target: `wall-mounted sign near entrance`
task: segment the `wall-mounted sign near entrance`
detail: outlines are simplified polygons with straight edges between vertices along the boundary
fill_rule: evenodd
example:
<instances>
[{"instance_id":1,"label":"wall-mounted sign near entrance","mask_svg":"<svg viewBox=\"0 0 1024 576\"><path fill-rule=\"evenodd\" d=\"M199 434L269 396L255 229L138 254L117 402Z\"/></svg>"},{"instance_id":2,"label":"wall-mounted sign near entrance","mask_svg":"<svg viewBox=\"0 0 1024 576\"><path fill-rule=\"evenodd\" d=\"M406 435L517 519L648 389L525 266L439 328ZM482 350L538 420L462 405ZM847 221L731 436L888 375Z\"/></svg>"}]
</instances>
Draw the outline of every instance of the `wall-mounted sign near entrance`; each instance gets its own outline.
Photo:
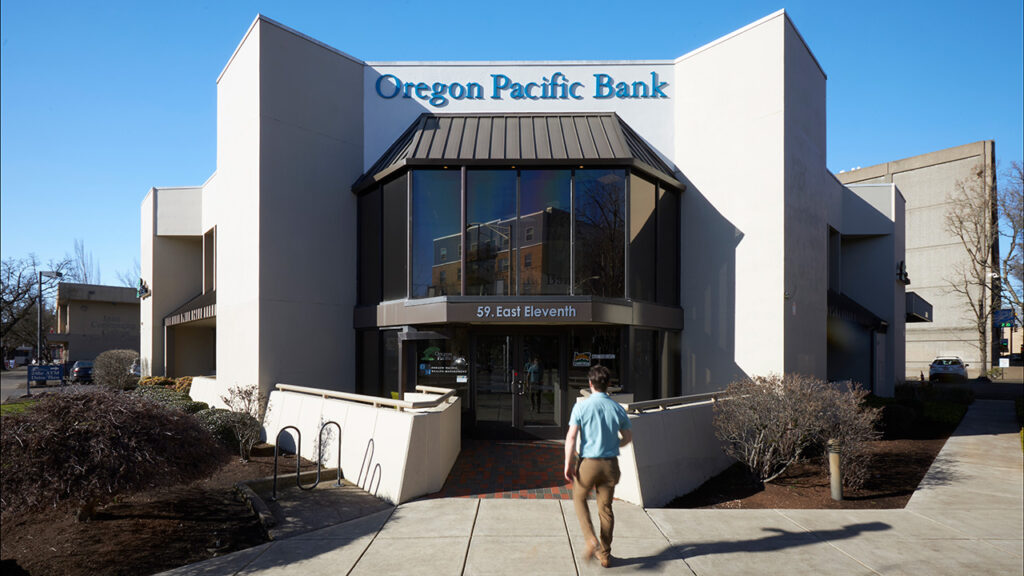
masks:
<instances>
[{"instance_id":1,"label":"wall-mounted sign near entrance","mask_svg":"<svg viewBox=\"0 0 1024 576\"><path fill-rule=\"evenodd\" d=\"M516 303L504 303L495 302L487 304L473 303L462 303L450 304L448 308L448 320L458 322L489 323L499 323L518 322L535 324L543 323L587 322L592 320L591 306L589 302L572 303L558 302Z\"/></svg>"}]
</instances>

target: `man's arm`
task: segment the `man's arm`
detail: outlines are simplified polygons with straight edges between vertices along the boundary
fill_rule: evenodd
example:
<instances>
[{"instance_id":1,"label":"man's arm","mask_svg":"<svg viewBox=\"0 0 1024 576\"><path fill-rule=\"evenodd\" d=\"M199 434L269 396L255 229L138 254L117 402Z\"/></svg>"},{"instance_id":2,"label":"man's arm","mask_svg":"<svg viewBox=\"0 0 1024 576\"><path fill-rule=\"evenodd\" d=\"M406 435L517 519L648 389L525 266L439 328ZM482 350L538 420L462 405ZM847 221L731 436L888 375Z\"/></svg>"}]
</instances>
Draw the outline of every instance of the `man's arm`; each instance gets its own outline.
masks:
<instances>
[{"instance_id":1,"label":"man's arm","mask_svg":"<svg viewBox=\"0 0 1024 576\"><path fill-rule=\"evenodd\" d=\"M575 448L576 440L579 429L579 425L570 425L565 441L564 477L567 481L572 482L575 475L575 471L572 466L575 453Z\"/></svg>"},{"instance_id":2,"label":"man's arm","mask_svg":"<svg viewBox=\"0 0 1024 576\"><path fill-rule=\"evenodd\" d=\"M624 429L620 430L621 438L619 444L620 448L625 446L631 443L632 439L632 433L630 429Z\"/></svg>"}]
</instances>

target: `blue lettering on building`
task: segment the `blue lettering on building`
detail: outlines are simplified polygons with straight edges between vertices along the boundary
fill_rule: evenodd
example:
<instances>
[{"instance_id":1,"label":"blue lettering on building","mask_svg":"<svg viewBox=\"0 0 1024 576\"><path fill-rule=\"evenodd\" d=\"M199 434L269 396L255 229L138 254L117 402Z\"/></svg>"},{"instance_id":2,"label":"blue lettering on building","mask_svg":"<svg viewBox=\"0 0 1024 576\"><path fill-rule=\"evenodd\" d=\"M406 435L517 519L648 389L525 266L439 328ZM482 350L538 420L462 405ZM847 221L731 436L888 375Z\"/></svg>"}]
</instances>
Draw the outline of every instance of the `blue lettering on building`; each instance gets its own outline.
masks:
<instances>
[{"instance_id":1,"label":"blue lettering on building","mask_svg":"<svg viewBox=\"0 0 1024 576\"><path fill-rule=\"evenodd\" d=\"M447 106L451 100L485 100L484 86L476 82L461 83L457 82L404 82L394 74L384 74L377 79L375 89L378 96L384 99L400 98L421 100L433 107L440 108ZM528 100L535 101L558 100L583 100L586 88L584 83L572 80L559 71L551 75L520 82L504 74L491 74L491 84L490 100ZM665 90L669 83L660 80L657 72L651 71L649 80L618 81L611 75L604 73L595 73L593 99L669 99Z\"/></svg>"}]
</instances>

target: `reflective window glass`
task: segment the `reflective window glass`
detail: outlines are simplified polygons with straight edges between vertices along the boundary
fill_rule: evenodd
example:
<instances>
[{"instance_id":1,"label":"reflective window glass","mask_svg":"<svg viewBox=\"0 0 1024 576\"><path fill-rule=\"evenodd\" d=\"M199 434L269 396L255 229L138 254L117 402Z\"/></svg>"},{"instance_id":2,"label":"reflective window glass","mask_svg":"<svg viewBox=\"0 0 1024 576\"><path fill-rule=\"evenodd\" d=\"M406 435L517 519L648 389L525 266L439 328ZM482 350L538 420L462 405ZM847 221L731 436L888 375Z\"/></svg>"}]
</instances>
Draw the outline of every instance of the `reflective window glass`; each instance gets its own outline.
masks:
<instances>
[{"instance_id":1,"label":"reflective window glass","mask_svg":"<svg viewBox=\"0 0 1024 576\"><path fill-rule=\"evenodd\" d=\"M623 331L620 327L578 327L573 329L570 341L570 361L568 373L569 397L574 398L579 395L579 390L588 388L588 374L591 366L602 365L608 368L610 372L609 386L617 391L622 385L620 372L621 366L621 342Z\"/></svg>"},{"instance_id":2,"label":"reflective window glass","mask_svg":"<svg viewBox=\"0 0 1024 576\"><path fill-rule=\"evenodd\" d=\"M365 194L358 197L358 264L359 268L358 301L360 305L373 305L379 302L381 298L381 207L382 190L378 187Z\"/></svg>"},{"instance_id":3,"label":"reflective window glass","mask_svg":"<svg viewBox=\"0 0 1024 576\"><path fill-rule=\"evenodd\" d=\"M519 241L520 275L520 295L564 295L570 293L570 283L571 187L571 172L567 170L522 170L520 176L520 230L524 231Z\"/></svg>"},{"instance_id":4,"label":"reflective window glass","mask_svg":"<svg viewBox=\"0 0 1024 576\"><path fill-rule=\"evenodd\" d=\"M656 253L658 249L655 212L656 190L655 184L635 175L631 175L629 192L630 204L629 216L630 222L629 259L630 299L654 302L656 289Z\"/></svg>"},{"instance_id":5,"label":"reflective window glass","mask_svg":"<svg viewBox=\"0 0 1024 576\"><path fill-rule=\"evenodd\" d=\"M383 186L382 230L381 249L382 301L402 299L408 297L408 278L407 274L408 264L408 183L407 176L403 175Z\"/></svg>"},{"instance_id":6,"label":"reflective window glass","mask_svg":"<svg viewBox=\"0 0 1024 576\"><path fill-rule=\"evenodd\" d=\"M451 279L457 277L455 272L460 266L459 259L442 261L441 252L457 254L461 245L460 223L461 217L461 173L456 170L414 170L412 174L412 275L411 298L420 298L461 294L460 285ZM440 274L442 270L447 271L446 282L441 283Z\"/></svg>"},{"instance_id":7,"label":"reflective window glass","mask_svg":"<svg viewBox=\"0 0 1024 576\"><path fill-rule=\"evenodd\" d=\"M467 212L466 233L467 241L473 249L466 254L466 285L467 295L479 296L488 295L506 296L515 293L514 269L509 266L516 224L516 170L468 170L467 175Z\"/></svg>"},{"instance_id":8,"label":"reflective window glass","mask_svg":"<svg viewBox=\"0 0 1024 576\"><path fill-rule=\"evenodd\" d=\"M658 192L657 218L658 252L659 262L657 268L658 279L657 300L660 304L678 306L680 301L679 291L680 281L680 253L679 192L660 186Z\"/></svg>"},{"instance_id":9,"label":"reflective window glass","mask_svg":"<svg viewBox=\"0 0 1024 576\"><path fill-rule=\"evenodd\" d=\"M574 294L622 298L624 294L625 224L626 171L622 170L576 170L575 176L575 265Z\"/></svg>"}]
</instances>

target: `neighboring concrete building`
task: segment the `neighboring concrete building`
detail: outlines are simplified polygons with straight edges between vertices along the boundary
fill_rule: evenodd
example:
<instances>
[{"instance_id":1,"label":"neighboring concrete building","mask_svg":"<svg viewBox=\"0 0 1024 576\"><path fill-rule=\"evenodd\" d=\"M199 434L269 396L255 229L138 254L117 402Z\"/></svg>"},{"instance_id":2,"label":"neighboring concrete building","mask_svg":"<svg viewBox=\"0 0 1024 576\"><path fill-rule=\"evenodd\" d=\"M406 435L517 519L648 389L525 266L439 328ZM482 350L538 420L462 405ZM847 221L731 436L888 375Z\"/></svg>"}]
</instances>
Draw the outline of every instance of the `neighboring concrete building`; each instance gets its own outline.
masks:
<instances>
[{"instance_id":1,"label":"neighboring concrete building","mask_svg":"<svg viewBox=\"0 0 1024 576\"><path fill-rule=\"evenodd\" d=\"M906 251L906 269L911 281L910 289L933 306L932 322L911 323L907 326L906 349L906 379L918 379L922 373L927 377L929 363L938 355L957 355L970 365L968 372L972 378L980 375L983 364L978 344L976 317L964 295L953 291L950 282L958 268L969 267L969 257L960 240L949 231L946 225L946 214L961 208L950 199L959 183L974 180L984 187L993 207L990 225L994 231L997 224L996 203L996 181L994 141L982 141L842 173L836 176L845 184L893 183L897 186L907 200ZM988 366L997 355L998 343L988 322ZM998 241L993 233L994 242L990 266L991 272L998 272ZM986 306L990 306L999 279L993 277L984 297ZM972 298L982 298L981 288L971 287Z\"/></svg>"},{"instance_id":2,"label":"neighboring concrete building","mask_svg":"<svg viewBox=\"0 0 1024 576\"><path fill-rule=\"evenodd\" d=\"M140 305L134 288L61 282L58 286L56 301L57 308L55 333L47 334L49 346L60 345L59 360L66 363L81 360L92 360L101 353L108 350L121 349L139 350L140 334Z\"/></svg>"},{"instance_id":3,"label":"neighboring concrete building","mask_svg":"<svg viewBox=\"0 0 1024 576\"><path fill-rule=\"evenodd\" d=\"M903 260L904 200L894 185L847 189L825 168L825 74L783 10L674 60L587 62L364 62L263 17L257 17L217 81L217 172L201 187L152 189L142 204L142 276L153 292L142 304L142 357L154 374L216 373L217 386L293 384L386 396L427 384L458 389L466 429L510 428L544 436L564 435L568 413L591 364L606 364L624 395L637 401L719 390L743 376L797 372L833 379L854 379L885 395L902 376L905 293L897 264Z\"/></svg>"}]
</instances>

